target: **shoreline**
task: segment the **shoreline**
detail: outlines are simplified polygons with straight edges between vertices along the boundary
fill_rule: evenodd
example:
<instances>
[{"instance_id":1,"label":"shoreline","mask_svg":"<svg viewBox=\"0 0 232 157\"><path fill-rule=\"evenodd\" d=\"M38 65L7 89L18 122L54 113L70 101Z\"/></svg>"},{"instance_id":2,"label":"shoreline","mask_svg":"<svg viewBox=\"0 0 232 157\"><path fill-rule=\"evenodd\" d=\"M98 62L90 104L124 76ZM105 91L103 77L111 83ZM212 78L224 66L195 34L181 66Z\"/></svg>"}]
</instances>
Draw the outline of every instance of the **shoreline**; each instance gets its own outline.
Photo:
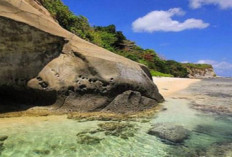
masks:
<instances>
[{"instance_id":1,"label":"shoreline","mask_svg":"<svg viewBox=\"0 0 232 157\"><path fill-rule=\"evenodd\" d=\"M153 77L153 81L157 86L159 90L159 91L164 98L167 98L175 95L179 92L185 89L186 89L193 84L202 81L202 79L197 79L183 78L179 78L161 77Z\"/></svg>"},{"instance_id":2,"label":"shoreline","mask_svg":"<svg viewBox=\"0 0 232 157\"><path fill-rule=\"evenodd\" d=\"M52 117L55 116L62 117L66 116L67 117L71 115L79 119L80 118L87 118L92 116L93 118L95 117L96 119L105 117L106 118L113 118L113 119L121 117L125 118L132 117L140 117L138 116L144 117L144 115L150 115L153 113L158 112L162 105L163 104L161 104L149 110L141 112L142 113L135 113L128 115L118 115L114 114L102 113L96 117L96 113L59 113L53 112L55 113L49 113L48 110L42 110L36 111L32 109L26 110L28 111L14 112L10 113L0 114L0 123L1 125L1 121L5 121L7 119L21 118L26 117L33 117L36 119L48 119L45 117L51 117L51 119L53 119ZM200 79L179 78L156 77L155 77L153 77L153 81L157 86L159 90L159 91L163 96L165 99L175 95L179 92L187 88L194 83L201 81Z\"/></svg>"}]
</instances>

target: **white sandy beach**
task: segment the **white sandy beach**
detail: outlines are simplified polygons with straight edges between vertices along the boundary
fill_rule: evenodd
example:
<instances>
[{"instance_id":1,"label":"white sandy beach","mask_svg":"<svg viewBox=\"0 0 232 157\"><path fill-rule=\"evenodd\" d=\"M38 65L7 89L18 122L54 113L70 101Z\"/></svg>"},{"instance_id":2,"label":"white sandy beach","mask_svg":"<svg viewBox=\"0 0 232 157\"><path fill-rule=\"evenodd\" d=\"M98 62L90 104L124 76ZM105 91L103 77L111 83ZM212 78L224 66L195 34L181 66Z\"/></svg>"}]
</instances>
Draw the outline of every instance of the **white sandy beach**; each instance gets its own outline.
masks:
<instances>
[{"instance_id":1,"label":"white sandy beach","mask_svg":"<svg viewBox=\"0 0 232 157\"><path fill-rule=\"evenodd\" d=\"M176 93L177 92L187 88L192 84L201 81L200 79L196 79L182 78L177 78L161 77L153 77L153 80L154 82L157 86L161 94L165 97L169 97Z\"/></svg>"}]
</instances>

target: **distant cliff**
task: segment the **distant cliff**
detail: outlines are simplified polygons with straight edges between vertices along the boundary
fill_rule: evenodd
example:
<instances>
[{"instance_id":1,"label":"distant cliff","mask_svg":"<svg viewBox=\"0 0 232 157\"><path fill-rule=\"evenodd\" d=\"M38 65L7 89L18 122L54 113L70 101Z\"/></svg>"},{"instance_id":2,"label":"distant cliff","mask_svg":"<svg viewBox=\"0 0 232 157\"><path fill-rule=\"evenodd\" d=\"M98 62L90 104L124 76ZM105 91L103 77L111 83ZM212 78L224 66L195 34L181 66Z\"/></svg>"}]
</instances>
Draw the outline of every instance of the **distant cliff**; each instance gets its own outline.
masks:
<instances>
[{"instance_id":1,"label":"distant cliff","mask_svg":"<svg viewBox=\"0 0 232 157\"><path fill-rule=\"evenodd\" d=\"M216 73L214 71L214 67L213 69L212 65L206 64L192 64L188 63L186 64L182 64L186 67L189 74L188 75L189 78L212 78L216 77Z\"/></svg>"}]
</instances>

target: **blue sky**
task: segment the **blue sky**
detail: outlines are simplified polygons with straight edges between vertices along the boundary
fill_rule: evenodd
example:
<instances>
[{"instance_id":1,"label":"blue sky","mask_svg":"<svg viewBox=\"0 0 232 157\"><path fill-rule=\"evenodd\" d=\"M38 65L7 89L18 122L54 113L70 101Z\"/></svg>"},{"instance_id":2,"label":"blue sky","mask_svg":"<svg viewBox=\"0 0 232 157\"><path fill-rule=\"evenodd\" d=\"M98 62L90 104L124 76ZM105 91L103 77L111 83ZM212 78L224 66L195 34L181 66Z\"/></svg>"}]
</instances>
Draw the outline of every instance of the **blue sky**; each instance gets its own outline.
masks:
<instances>
[{"instance_id":1,"label":"blue sky","mask_svg":"<svg viewBox=\"0 0 232 157\"><path fill-rule=\"evenodd\" d=\"M91 25L108 26L106 25L115 24L118 30L123 31L127 38L136 42L140 47L153 49L162 56L163 56L167 59L173 59L181 62L206 63L213 64L218 75L223 76L232 76L232 0L113 0L61 0L77 15L82 15L88 18Z\"/></svg>"}]
</instances>

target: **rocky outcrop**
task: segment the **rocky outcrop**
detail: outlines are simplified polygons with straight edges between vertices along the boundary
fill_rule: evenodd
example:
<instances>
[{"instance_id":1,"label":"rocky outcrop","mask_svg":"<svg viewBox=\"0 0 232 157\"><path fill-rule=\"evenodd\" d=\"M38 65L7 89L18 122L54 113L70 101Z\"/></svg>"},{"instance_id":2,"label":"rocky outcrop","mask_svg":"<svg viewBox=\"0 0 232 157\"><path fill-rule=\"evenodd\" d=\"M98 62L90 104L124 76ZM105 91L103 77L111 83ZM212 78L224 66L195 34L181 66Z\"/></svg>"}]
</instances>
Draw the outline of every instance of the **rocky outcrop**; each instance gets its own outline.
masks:
<instances>
[{"instance_id":1,"label":"rocky outcrop","mask_svg":"<svg viewBox=\"0 0 232 157\"><path fill-rule=\"evenodd\" d=\"M38 1L34 0L20 0L16 1L0 0L0 63L1 67L0 74L0 112L5 112L19 110L24 110L36 106L45 106L45 108L63 112L72 112L76 111L83 112L99 111L120 113L125 112L135 112L150 108L156 105L164 100L160 94L149 73L146 67L137 63L115 54L81 39L75 35L62 28L50 15L47 10L42 7Z\"/></svg>"},{"instance_id":2,"label":"rocky outcrop","mask_svg":"<svg viewBox=\"0 0 232 157\"><path fill-rule=\"evenodd\" d=\"M176 125L174 125L170 123L158 123L160 124L155 124L153 128L149 130L148 134L157 136L158 137L166 141L163 142L169 141L168 142L176 143L180 143L184 142L184 140L188 138L190 133L190 131L186 129L182 126Z\"/></svg>"},{"instance_id":3,"label":"rocky outcrop","mask_svg":"<svg viewBox=\"0 0 232 157\"><path fill-rule=\"evenodd\" d=\"M212 78L216 77L216 72L215 74L214 70L212 66L208 68L187 68L188 70L188 74L189 72L188 77L191 78L197 78L201 79L208 78Z\"/></svg>"}]
</instances>

